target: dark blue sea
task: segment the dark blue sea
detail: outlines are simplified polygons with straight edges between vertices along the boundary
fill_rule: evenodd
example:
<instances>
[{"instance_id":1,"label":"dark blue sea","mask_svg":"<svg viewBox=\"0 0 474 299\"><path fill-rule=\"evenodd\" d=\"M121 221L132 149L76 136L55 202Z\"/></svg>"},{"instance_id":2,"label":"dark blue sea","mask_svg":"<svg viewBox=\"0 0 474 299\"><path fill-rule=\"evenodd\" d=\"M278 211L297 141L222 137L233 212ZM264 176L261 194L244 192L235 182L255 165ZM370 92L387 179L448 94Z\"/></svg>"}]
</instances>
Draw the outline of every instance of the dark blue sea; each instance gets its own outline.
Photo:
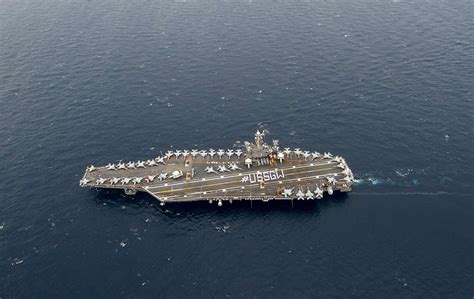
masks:
<instances>
[{"instance_id":1,"label":"dark blue sea","mask_svg":"<svg viewBox=\"0 0 474 299\"><path fill-rule=\"evenodd\" d=\"M341 0L281 1L261 0L239 1L134 1L0 0L0 279L0 298L47 298L148 297L197 298L441 297L472 298L474 294L474 2L470 0ZM280 139L280 145L335 153L346 158L357 179L352 193L310 202L236 203L219 207L206 203L160 205L145 193L130 197L122 193L79 188L78 183L87 164L103 165L112 162L153 158L168 149L233 148L252 138L257 129L268 130L268 138Z\"/></svg>"}]
</instances>

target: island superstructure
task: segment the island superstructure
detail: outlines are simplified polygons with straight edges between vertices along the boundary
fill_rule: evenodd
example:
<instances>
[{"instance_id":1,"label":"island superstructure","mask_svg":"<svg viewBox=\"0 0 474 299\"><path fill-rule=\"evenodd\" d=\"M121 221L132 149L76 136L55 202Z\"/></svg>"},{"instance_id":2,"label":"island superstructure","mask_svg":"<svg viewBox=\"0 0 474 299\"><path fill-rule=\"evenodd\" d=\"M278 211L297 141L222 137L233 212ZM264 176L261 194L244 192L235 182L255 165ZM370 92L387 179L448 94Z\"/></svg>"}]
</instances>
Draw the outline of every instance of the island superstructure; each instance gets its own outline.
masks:
<instances>
[{"instance_id":1,"label":"island superstructure","mask_svg":"<svg viewBox=\"0 0 474 299\"><path fill-rule=\"evenodd\" d=\"M170 202L186 202L207 200L211 203L217 202L220 207L225 202L236 200L310 200L321 199L325 193L332 195L334 191L349 192L354 180L352 172L344 158L335 156L328 152L306 151L300 149L280 148L278 140L273 140L271 145L264 142L265 132L256 131L254 143L245 142L245 149L174 150L152 159L137 161L110 163L103 167L88 166L80 182L80 187L123 189L127 195L133 195L139 192L146 192L164 204Z\"/></svg>"}]
</instances>

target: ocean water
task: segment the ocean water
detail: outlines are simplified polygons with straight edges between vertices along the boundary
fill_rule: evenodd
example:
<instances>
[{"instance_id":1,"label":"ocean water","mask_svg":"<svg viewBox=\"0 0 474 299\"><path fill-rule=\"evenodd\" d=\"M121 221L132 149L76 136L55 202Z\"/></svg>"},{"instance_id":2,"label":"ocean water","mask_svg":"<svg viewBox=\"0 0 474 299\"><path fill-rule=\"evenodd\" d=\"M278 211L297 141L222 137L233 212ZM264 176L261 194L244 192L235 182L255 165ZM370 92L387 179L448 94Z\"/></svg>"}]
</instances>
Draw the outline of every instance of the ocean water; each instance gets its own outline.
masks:
<instances>
[{"instance_id":1,"label":"ocean water","mask_svg":"<svg viewBox=\"0 0 474 299\"><path fill-rule=\"evenodd\" d=\"M474 4L471 0L252 1L4 1L0 1L0 280L0 298L35 297L264 297L452 297L471 298L474 294L474 156L473 145L474 103ZM284 146L331 152L345 157L358 179L352 193L309 203L236 203L219 207L203 203L160 206L146 194L129 197L122 193L81 189L77 185L86 165L154 157L171 148L230 148L252 139L255 129L265 129Z\"/></svg>"}]
</instances>

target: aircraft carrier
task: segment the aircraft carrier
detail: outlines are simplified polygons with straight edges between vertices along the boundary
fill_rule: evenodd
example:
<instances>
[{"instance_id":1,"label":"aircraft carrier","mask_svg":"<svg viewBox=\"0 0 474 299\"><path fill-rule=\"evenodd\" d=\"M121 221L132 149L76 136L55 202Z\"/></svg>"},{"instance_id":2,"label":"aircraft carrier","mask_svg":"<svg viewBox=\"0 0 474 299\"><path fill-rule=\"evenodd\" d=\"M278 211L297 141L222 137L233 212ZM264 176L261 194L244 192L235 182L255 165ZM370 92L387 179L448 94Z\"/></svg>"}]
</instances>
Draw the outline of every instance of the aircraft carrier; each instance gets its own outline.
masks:
<instances>
[{"instance_id":1,"label":"aircraft carrier","mask_svg":"<svg viewBox=\"0 0 474 299\"><path fill-rule=\"evenodd\" d=\"M123 189L127 195L133 195L139 192L145 192L159 200L161 205L171 202L209 201L209 203L217 202L220 207L225 202L237 200L314 200L321 199L326 194L331 195L335 192L350 192L354 180L352 172L344 159L328 152L306 151L296 148L280 148L278 140L273 140L272 145L265 143L265 132L256 131L254 143L245 142L245 149L173 150L153 159L138 161L111 163L101 167L88 166L80 182L80 187Z\"/></svg>"}]
</instances>

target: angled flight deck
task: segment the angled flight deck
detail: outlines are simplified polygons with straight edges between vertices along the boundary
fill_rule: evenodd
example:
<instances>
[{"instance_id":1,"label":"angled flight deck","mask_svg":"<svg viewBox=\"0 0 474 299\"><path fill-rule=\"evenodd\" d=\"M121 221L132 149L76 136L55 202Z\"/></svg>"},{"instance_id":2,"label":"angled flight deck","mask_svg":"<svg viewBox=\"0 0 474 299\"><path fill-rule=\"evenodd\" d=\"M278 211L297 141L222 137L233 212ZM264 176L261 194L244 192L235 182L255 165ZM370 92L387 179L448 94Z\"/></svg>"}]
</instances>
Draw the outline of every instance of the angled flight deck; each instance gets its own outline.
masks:
<instances>
[{"instance_id":1,"label":"angled flight deck","mask_svg":"<svg viewBox=\"0 0 474 299\"><path fill-rule=\"evenodd\" d=\"M245 143L245 149L213 150L183 150L169 151L163 156L148 160L124 163L109 164L102 167L88 166L79 184L83 187L123 189L127 194L132 195L139 191L148 193L163 204L167 202L185 202L207 200L211 203L216 200L220 206L223 201L242 200L288 200L292 199L307 200L321 199L325 193L332 195L334 191L350 192L353 181L353 175L344 158L327 153L303 151L298 148L292 150L288 148L280 149L277 140L273 140L273 146L267 145L264 141L264 134L258 131L255 135L255 143Z\"/></svg>"}]
</instances>

